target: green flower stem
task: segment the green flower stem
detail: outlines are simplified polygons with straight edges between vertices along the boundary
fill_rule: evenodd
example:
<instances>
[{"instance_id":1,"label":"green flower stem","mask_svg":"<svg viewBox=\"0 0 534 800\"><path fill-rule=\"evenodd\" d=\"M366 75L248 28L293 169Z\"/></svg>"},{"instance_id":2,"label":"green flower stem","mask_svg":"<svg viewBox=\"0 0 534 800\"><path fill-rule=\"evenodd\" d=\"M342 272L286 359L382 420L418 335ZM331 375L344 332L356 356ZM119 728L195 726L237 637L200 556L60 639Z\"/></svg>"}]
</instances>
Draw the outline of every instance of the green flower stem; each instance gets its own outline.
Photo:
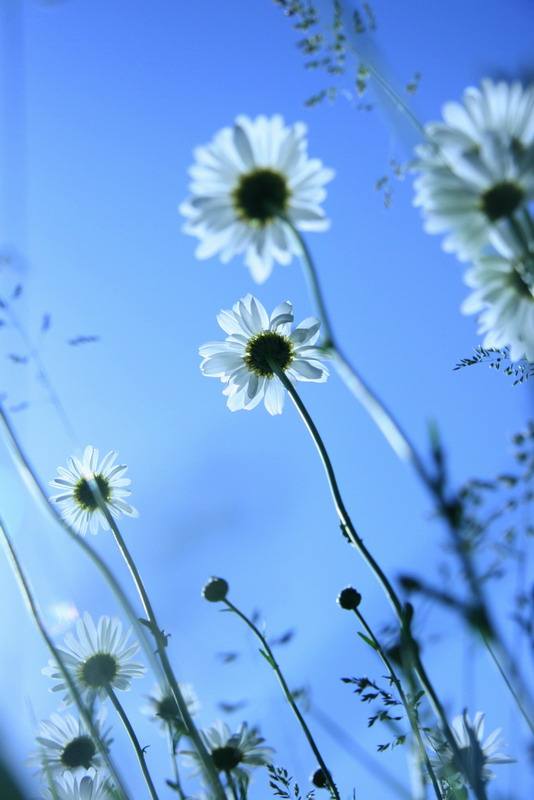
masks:
<instances>
[{"instance_id":1,"label":"green flower stem","mask_svg":"<svg viewBox=\"0 0 534 800\"><path fill-rule=\"evenodd\" d=\"M88 544L84 538L76 534L57 512L48 499L48 495L44 490L23 451L10 424L8 417L0 405L0 419L7 447L18 471L33 496L42 503L47 511L73 541L79 546L98 568L113 591L124 610L142 645L145 653L156 675L162 680L162 667L187 729L189 737L197 750L204 767L216 800L227 800L218 774L192 720L167 657L166 650L166 638L154 622L148 626L156 640L161 662L155 657L152 644L148 640L146 627L140 623L138 616L123 589L105 562L95 550ZM105 511L110 518L109 511L106 506Z\"/></svg>"},{"instance_id":2,"label":"green flower stem","mask_svg":"<svg viewBox=\"0 0 534 800\"><path fill-rule=\"evenodd\" d=\"M363 616L360 611L356 608L354 612L373 644L374 648L380 657L389 674L390 678L394 685L397 691L407 715L413 735L417 744L419 752L419 765L423 761L433 786L437 800L444 800L439 785L422 739L414 709L405 694L401 683L392 664L381 645Z\"/></svg>"},{"instance_id":3,"label":"green flower stem","mask_svg":"<svg viewBox=\"0 0 534 800\"><path fill-rule=\"evenodd\" d=\"M188 734L201 760L211 787L220 800L225 800L225 792L212 759L205 746L192 718L167 655L167 639L159 625L154 611L140 574L115 521L106 504L95 479L91 478L87 481L93 494L111 529L122 556L128 568L142 603L148 622L148 627L154 637L157 647L156 651L160 659L162 667Z\"/></svg>"},{"instance_id":4,"label":"green flower stem","mask_svg":"<svg viewBox=\"0 0 534 800\"><path fill-rule=\"evenodd\" d=\"M127 732L139 762L141 770L152 800L159 800L158 796L148 769L146 763L144 751L140 746L137 737L128 717L110 684L106 688L107 693L111 701Z\"/></svg>"},{"instance_id":5,"label":"green flower stem","mask_svg":"<svg viewBox=\"0 0 534 800\"><path fill-rule=\"evenodd\" d=\"M405 433L384 404L370 388L344 355L336 342L310 252L305 241L287 216L282 216L298 243L302 253L302 261L314 301L317 307L323 330L324 339L321 348L330 356L341 378L378 427L398 457L403 461L409 462L426 485L430 486L431 480L417 452Z\"/></svg>"},{"instance_id":6,"label":"green flower stem","mask_svg":"<svg viewBox=\"0 0 534 800\"><path fill-rule=\"evenodd\" d=\"M533 721L524 707L524 703L526 699L520 683L519 688L520 695L510 680L491 644L490 640L485 636L483 636L483 641L501 676L515 700L520 711L531 731L534 735L534 726ZM515 661L509 665L510 674L517 678Z\"/></svg>"},{"instance_id":7,"label":"green flower stem","mask_svg":"<svg viewBox=\"0 0 534 800\"><path fill-rule=\"evenodd\" d=\"M458 770L468 777L463 764L461 753L450 727L444 710L423 666L419 656L417 647L410 630L410 621L392 585L357 533L343 503L329 456L313 421L308 413L297 392L283 370L271 360L268 364L287 390L311 435L321 457L342 529L372 571L387 597L399 622L404 653L408 661L407 667L413 668L441 725L455 759ZM483 788L473 787L477 800L486 800L486 796Z\"/></svg>"},{"instance_id":8,"label":"green flower stem","mask_svg":"<svg viewBox=\"0 0 534 800\"><path fill-rule=\"evenodd\" d=\"M229 788L231 792L233 800L240 800L237 792L236 785L230 770L225 770L225 774Z\"/></svg>"},{"instance_id":9,"label":"green flower stem","mask_svg":"<svg viewBox=\"0 0 534 800\"><path fill-rule=\"evenodd\" d=\"M284 678L283 674L267 641L253 622L246 617L232 602L225 598L223 601L228 608L240 617L251 630L261 643L262 647L260 651L272 667L277 677L285 696L295 715L305 735L317 761L325 776L332 797L337 800L341 800L336 786L307 725Z\"/></svg>"},{"instance_id":10,"label":"green flower stem","mask_svg":"<svg viewBox=\"0 0 534 800\"><path fill-rule=\"evenodd\" d=\"M82 699L78 688L66 666L60 651L55 646L45 626L36 601L5 525L0 517L0 532L5 553L19 587L20 593L25 601L30 615L36 624L62 675L68 687L72 697L101 755L122 799L128 800L128 795L111 757L105 745L102 741L94 724L92 717Z\"/></svg>"},{"instance_id":11,"label":"green flower stem","mask_svg":"<svg viewBox=\"0 0 534 800\"><path fill-rule=\"evenodd\" d=\"M169 753L173 771L174 779L171 786L167 780L167 782L176 792L181 800L187 800L186 796L182 790L177 762L175 744L172 726L171 722L165 724L169 745Z\"/></svg>"}]
</instances>

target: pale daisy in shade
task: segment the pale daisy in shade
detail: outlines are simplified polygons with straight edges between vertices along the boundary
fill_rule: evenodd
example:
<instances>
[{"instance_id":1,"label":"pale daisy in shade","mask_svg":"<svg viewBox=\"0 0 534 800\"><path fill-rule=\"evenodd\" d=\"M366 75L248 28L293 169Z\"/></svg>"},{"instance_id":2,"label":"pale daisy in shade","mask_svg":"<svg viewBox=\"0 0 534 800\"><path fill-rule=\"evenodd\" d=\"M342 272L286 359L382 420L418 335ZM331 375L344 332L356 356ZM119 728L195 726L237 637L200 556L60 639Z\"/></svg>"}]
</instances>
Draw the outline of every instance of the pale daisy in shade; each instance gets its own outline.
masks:
<instances>
[{"instance_id":1,"label":"pale daisy in shade","mask_svg":"<svg viewBox=\"0 0 534 800\"><path fill-rule=\"evenodd\" d=\"M469 260L481 254L488 244L494 244L509 227L510 219L525 211L534 197L534 87L523 91L517 83L511 86L484 81L482 92L470 88L464 96L464 105L448 104L443 109L445 123L432 123L425 128L429 141L415 149L419 158L414 168L419 174L414 183L415 193L414 204L422 207L425 218L425 229L431 233L448 233L443 243L444 250L456 253L461 260Z\"/></svg>"},{"instance_id":2,"label":"pale daisy in shade","mask_svg":"<svg viewBox=\"0 0 534 800\"><path fill-rule=\"evenodd\" d=\"M287 264L302 251L283 216L299 231L325 231L329 225L320 204L325 197L324 184L332 179L334 172L324 167L320 160L307 158L306 125L299 123L286 127L281 116L251 118L243 115L237 117L233 126L221 129L209 144L198 148L194 152L196 163L190 168L192 196L180 206L181 213L189 219L183 230L201 239L195 254L200 260L219 253L221 261L226 263L236 254L245 252L245 262L256 282L261 283L270 275L274 263Z\"/></svg>"},{"instance_id":3,"label":"pale daisy in shade","mask_svg":"<svg viewBox=\"0 0 534 800\"><path fill-rule=\"evenodd\" d=\"M225 341L210 342L200 347L199 351L203 359L200 366L204 376L219 377L226 386L222 393L228 397L227 405L230 410L252 409L263 399L267 411L272 415L282 413L285 390L280 380L273 372L273 363L283 370L293 385L298 381L325 382L329 374L327 368L319 361L326 356L315 344L319 336L320 322L311 317L304 320L292 332L291 327L293 320L292 303L285 302L276 307L269 317L263 305L249 293L233 306L232 310L222 310L217 317L220 326L228 335Z\"/></svg>"},{"instance_id":4,"label":"pale daisy in shade","mask_svg":"<svg viewBox=\"0 0 534 800\"><path fill-rule=\"evenodd\" d=\"M55 777L53 788L49 786L41 788L42 797L46 800L117 800L117 793L108 776L102 771L98 771L92 776L86 776L79 778L78 776L67 773L62 776Z\"/></svg>"},{"instance_id":5,"label":"pale daisy in shade","mask_svg":"<svg viewBox=\"0 0 534 800\"><path fill-rule=\"evenodd\" d=\"M96 769L103 766L103 759L94 738L84 721L69 714L52 713L49 720L41 721L39 732L35 739L41 748L29 757L27 763L40 767L44 775L48 775L52 772L59 772L72 771L85 772L92 768ZM96 733L100 741L108 751L113 739L109 737L110 729L104 730L103 723L106 712L106 708L101 708L95 717L93 722Z\"/></svg>"},{"instance_id":6,"label":"pale daisy in shade","mask_svg":"<svg viewBox=\"0 0 534 800\"><path fill-rule=\"evenodd\" d=\"M124 634L121 621L116 617L101 616L96 627L90 615L86 612L76 625L76 636L69 631L64 638L65 647L59 649L64 664L82 697L89 705L97 698L106 699L109 687L114 690L130 690L132 678L140 677L147 671L143 665L131 660L139 649L139 643L129 641L131 632L129 628ZM73 702L68 685L54 658L49 662L49 666L43 669L43 673L58 682L51 688L52 692L66 692L61 707L66 707Z\"/></svg>"},{"instance_id":7,"label":"pale daisy in shade","mask_svg":"<svg viewBox=\"0 0 534 800\"><path fill-rule=\"evenodd\" d=\"M74 530L83 535L89 530L95 535L101 527L108 531L109 525L99 506L88 480L93 478L112 517L118 518L123 514L136 518L139 512L123 499L132 493L125 487L131 483L130 479L124 478L127 466L114 463L118 454L112 450L99 462L99 451L91 446L87 446L81 460L72 455L67 461L67 469L58 466L59 477L50 482L51 486L60 490L60 493L50 498L50 501L58 504L63 518Z\"/></svg>"},{"instance_id":8,"label":"pale daisy in shade","mask_svg":"<svg viewBox=\"0 0 534 800\"><path fill-rule=\"evenodd\" d=\"M484 334L483 347L501 349L510 346L510 359L514 361L524 358L534 363L534 291L528 283L523 272L514 266L514 262L502 256L496 255L478 258L474 266L465 273L464 282L475 291L462 303L462 312L466 314L478 314L478 333Z\"/></svg>"},{"instance_id":9,"label":"pale daisy in shade","mask_svg":"<svg viewBox=\"0 0 534 800\"><path fill-rule=\"evenodd\" d=\"M473 722L470 721L468 714L466 712L453 718L451 730L458 746L463 763L468 776L468 783L478 784L481 780L485 782L495 777L488 765L495 765L513 763L514 759L504 754L499 752L504 740L499 736L501 728L495 729L484 741L484 719L485 715L482 711L476 713ZM430 755L430 761L438 777L450 785L455 787L464 785L466 778L458 773L452 750L445 737L441 731L436 729L427 735L434 751Z\"/></svg>"},{"instance_id":10,"label":"pale daisy in shade","mask_svg":"<svg viewBox=\"0 0 534 800\"><path fill-rule=\"evenodd\" d=\"M159 722L161 730L165 732L171 729L176 733L185 736L186 730L178 706L169 686L165 684L155 686L148 698L149 704L140 710L152 720ZM196 694L191 684L180 682L179 687L190 715L194 718L198 713L200 705Z\"/></svg>"},{"instance_id":11,"label":"pale daisy in shade","mask_svg":"<svg viewBox=\"0 0 534 800\"><path fill-rule=\"evenodd\" d=\"M263 746L264 739L260 736L255 728L248 729L247 723L242 723L237 732L232 734L228 725L219 720L210 728L200 732L207 749L211 756L217 770L221 772L230 773L245 786L249 783L250 775L247 766L261 766L272 762L273 748ZM187 760L195 766L194 774L200 774L202 770L202 763L195 751L181 751Z\"/></svg>"}]
</instances>

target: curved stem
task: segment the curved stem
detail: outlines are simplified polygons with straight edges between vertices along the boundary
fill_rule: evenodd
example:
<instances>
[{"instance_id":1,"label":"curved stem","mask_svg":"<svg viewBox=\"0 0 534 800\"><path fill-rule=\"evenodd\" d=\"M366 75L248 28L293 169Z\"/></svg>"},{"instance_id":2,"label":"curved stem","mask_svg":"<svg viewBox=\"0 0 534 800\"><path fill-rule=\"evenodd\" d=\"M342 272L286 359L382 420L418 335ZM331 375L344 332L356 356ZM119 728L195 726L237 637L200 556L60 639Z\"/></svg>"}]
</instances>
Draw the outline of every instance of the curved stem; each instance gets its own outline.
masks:
<instances>
[{"instance_id":1,"label":"curved stem","mask_svg":"<svg viewBox=\"0 0 534 800\"><path fill-rule=\"evenodd\" d=\"M318 451L326 473L337 514L340 520L342 530L366 562L378 581L387 597L400 624L404 621L404 611L395 591L385 574L366 547L357 532L348 514L341 496L331 461L313 420L308 413L297 392L283 370L274 362L270 360L269 364L271 368L286 388L310 434Z\"/></svg>"},{"instance_id":2,"label":"curved stem","mask_svg":"<svg viewBox=\"0 0 534 800\"><path fill-rule=\"evenodd\" d=\"M77 686L66 666L60 651L55 646L42 619L37 603L4 523L0 517L0 533L7 558L18 584L22 596L26 603L30 615L36 624L47 646L56 662L74 701L110 773L122 798L128 800L128 796L116 768L106 747L102 741L94 724L93 719L82 699Z\"/></svg>"},{"instance_id":3,"label":"curved stem","mask_svg":"<svg viewBox=\"0 0 534 800\"><path fill-rule=\"evenodd\" d=\"M313 421L308 413L297 392L283 370L273 361L269 359L269 366L287 390L311 435L321 458L325 470L337 513L340 520L342 529L369 567L382 588L392 607L399 623L404 654L409 662L406 668L413 668L441 725L453 754L458 770L468 777L458 745L449 725L445 712L423 666L418 653L418 649L411 633L409 617L406 613L393 587L385 574L363 543L352 523L342 500L329 456ZM482 785L472 787L478 800L486 800L485 790Z\"/></svg>"},{"instance_id":4,"label":"curved stem","mask_svg":"<svg viewBox=\"0 0 534 800\"><path fill-rule=\"evenodd\" d=\"M392 664L381 645L363 616L357 608L354 611L360 623L366 631L373 644L374 648L380 657L389 674L391 680L396 688L407 715L412 732L418 747L419 753L418 764L422 760L424 763L432 784L437 800L442 800L442 794L440 788L425 747L422 740L417 719L414 713L414 709L405 694L401 683Z\"/></svg>"},{"instance_id":5,"label":"curved stem","mask_svg":"<svg viewBox=\"0 0 534 800\"><path fill-rule=\"evenodd\" d=\"M309 249L304 239L285 214L282 218L289 228L297 241L302 254L302 261L313 299L316 305L324 334L323 349L331 358L341 378L378 427L398 457L412 465L423 482L430 488L432 482L423 463L416 450L392 414L364 380L342 352L336 341L324 301L317 274Z\"/></svg>"},{"instance_id":6,"label":"curved stem","mask_svg":"<svg viewBox=\"0 0 534 800\"><path fill-rule=\"evenodd\" d=\"M137 737L128 717L118 699L111 685L108 685L106 691L122 722L125 727L139 762L141 770L151 796L152 800L158 800L158 796L151 777L146 764L144 751L140 746Z\"/></svg>"},{"instance_id":7,"label":"curved stem","mask_svg":"<svg viewBox=\"0 0 534 800\"><path fill-rule=\"evenodd\" d=\"M300 724L317 761L323 772L330 791L332 795L336 800L340 800L339 794L337 788L308 727L299 709L270 647L267 641L253 622L246 617L235 605L226 598L223 601L229 609L239 616L251 630L261 643L262 647L260 651L269 663L274 671L282 688L283 692L297 719Z\"/></svg>"},{"instance_id":8,"label":"curved stem","mask_svg":"<svg viewBox=\"0 0 534 800\"><path fill-rule=\"evenodd\" d=\"M483 641L501 676L515 700L519 710L534 735L534 725L523 704L525 697L523 690L520 687L521 697L514 687L503 668L497 655L493 649L489 640L486 636L483 636ZM517 678L516 672L517 668L513 661L509 666L510 673Z\"/></svg>"},{"instance_id":9,"label":"curved stem","mask_svg":"<svg viewBox=\"0 0 534 800\"><path fill-rule=\"evenodd\" d=\"M226 797L220 778L212 759L205 746L192 718L167 655L167 639L163 631L160 627L140 574L115 521L111 514L107 505L94 478L88 478L88 484L93 494L112 531L122 556L129 570L143 606L147 619L148 627L155 639L160 662L177 705L188 735L192 742L202 762L207 778L216 796L222 800Z\"/></svg>"}]
</instances>

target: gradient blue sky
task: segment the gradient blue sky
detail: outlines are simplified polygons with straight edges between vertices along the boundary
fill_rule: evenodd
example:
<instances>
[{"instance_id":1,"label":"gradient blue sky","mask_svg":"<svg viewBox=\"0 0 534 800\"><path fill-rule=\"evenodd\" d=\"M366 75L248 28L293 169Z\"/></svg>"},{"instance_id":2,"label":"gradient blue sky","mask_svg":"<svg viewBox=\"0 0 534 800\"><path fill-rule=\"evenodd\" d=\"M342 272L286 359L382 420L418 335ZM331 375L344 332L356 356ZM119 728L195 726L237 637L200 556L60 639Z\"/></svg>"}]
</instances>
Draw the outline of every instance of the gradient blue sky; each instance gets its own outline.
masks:
<instances>
[{"instance_id":1,"label":"gradient blue sky","mask_svg":"<svg viewBox=\"0 0 534 800\"><path fill-rule=\"evenodd\" d=\"M392 206L386 210L374 183L389 170L390 159L407 162L419 137L400 114L372 91L362 100L375 108L361 111L349 72L338 80L342 92L336 102L305 109L303 101L330 83L325 73L305 71L290 22L270 0L196 1L101 0L46 3L5 0L0 9L2 44L2 193L0 245L16 262L0 265L0 296L6 297L19 282L25 289L15 308L34 340L81 444L118 450L132 480L132 501L142 515L121 525L167 631L179 678L193 683L201 699L204 726L220 715L216 703L248 701L228 722L258 724L278 758L304 788L315 763L254 643L236 620L200 600L200 587L212 573L229 579L233 601L246 611L259 610L272 637L294 628L295 640L278 653L291 687L309 685L313 704L333 716L376 761L409 785L402 751L374 755L388 731L366 728L368 712L338 678L348 675L379 677L383 671L357 637L354 622L334 604L338 591L349 582L362 592L369 621L378 629L390 620L388 606L370 576L340 536L321 466L293 407L274 419L262 408L230 414L219 384L200 375L198 345L223 336L214 317L251 291L269 308L291 299L297 322L314 312L297 262L276 269L267 283L258 288L238 257L229 264L194 259L195 241L182 233L177 207L186 195L192 151L240 114L281 113L288 123L303 119L309 126L309 153L337 171L324 206L333 225L328 233L307 236L341 343L423 452L430 420L437 421L447 447L454 484L473 476L490 477L511 468L509 439L532 411L532 390L482 366L454 372L453 366L479 343L475 320L459 313L466 291L459 262L441 251L439 237L424 234L409 178L393 182ZM526 80L532 73L533 6L530 0L387 3L373 2L378 28L372 41L361 41L422 123L438 118L442 104L485 77ZM369 547L391 577L410 570L432 576L445 558L445 535L422 489L334 374L326 385L305 385L301 393L332 454L349 511ZM426 603L416 619L428 662L450 714L486 710L489 730L500 725L521 765L499 768L498 797L525 798L533 788L524 760L528 738L484 654L471 645L455 621ZM2 445L0 452L0 497L3 511L50 624L57 604L72 603L80 613L121 614L101 580L27 496ZM18 769L32 746L34 723L56 709L42 670L48 658L3 560L0 564L3 657L0 663L0 728ZM29 407L12 415L17 432L44 483L78 446L64 429L30 366L13 364L6 355L25 350L11 329L1 331L2 383L10 407L27 400ZM317 738L345 796L383 797L384 787L315 721ZM159 782L169 774L163 745L153 726L141 719L139 733ZM154 682L147 676L124 701L134 716ZM127 582L109 535L91 540ZM137 770L126 746L118 744L123 771L135 787ZM258 772L250 798L269 797L268 786ZM74 348L66 343L77 335L100 336L100 342ZM419 91L408 97L403 88L420 72ZM236 650L240 658L226 666L216 654ZM43 313L51 314L50 331L39 334ZM27 769L23 775L35 795L37 784Z\"/></svg>"}]
</instances>

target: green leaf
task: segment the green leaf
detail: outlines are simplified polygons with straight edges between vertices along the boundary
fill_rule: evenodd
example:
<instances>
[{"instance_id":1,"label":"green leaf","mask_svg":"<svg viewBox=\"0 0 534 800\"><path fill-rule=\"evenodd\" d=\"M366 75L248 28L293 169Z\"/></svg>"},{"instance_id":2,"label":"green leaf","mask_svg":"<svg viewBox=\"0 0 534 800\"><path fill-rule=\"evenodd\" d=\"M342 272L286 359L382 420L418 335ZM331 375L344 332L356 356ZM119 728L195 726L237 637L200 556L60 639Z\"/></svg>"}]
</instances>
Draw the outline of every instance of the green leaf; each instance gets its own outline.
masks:
<instances>
[{"instance_id":1,"label":"green leaf","mask_svg":"<svg viewBox=\"0 0 534 800\"><path fill-rule=\"evenodd\" d=\"M378 650L378 645L372 640L361 632L358 632L358 636L369 645L372 649L377 650Z\"/></svg>"}]
</instances>

